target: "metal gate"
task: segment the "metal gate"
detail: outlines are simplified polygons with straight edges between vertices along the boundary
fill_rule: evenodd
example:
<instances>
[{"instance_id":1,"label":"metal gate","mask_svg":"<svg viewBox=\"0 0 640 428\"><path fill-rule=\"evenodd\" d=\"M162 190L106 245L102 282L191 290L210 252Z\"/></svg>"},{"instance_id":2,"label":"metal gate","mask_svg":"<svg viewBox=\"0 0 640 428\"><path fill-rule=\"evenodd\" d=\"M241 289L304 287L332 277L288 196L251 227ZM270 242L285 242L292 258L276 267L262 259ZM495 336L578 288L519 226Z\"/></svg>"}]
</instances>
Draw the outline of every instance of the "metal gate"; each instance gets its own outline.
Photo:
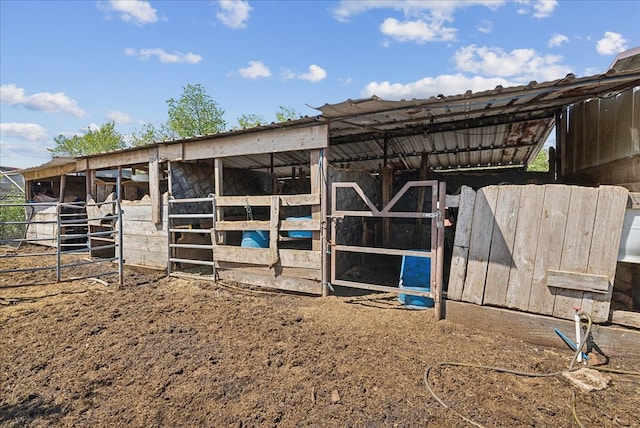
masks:
<instances>
[{"instance_id":1,"label":"metal gate","mask_svg":"<svg viewBox=\"0 0 640 428\"><path fill-rule=\"evenodd\" d=\"M212 258L213 252L210 239L211 229L215 220L215 196L211 194L204 198L196 198L176 199L169 196L168 203L168 275L178 277L188 277L205 275L215 280L216 276L215 264Z\"/></svg>"},{"instance_id":2,"label":"metal gate","mask_svg":"<svg viewBox=\"0 0 640 428\"><path fill-rule=\"evenodd\" d=\"M330 251L331 255L331 284L354 288L433 298L435 305L436 318L441 319L441 301L443 277L444 239L444 217L446 184L435 181L409 181L402 188L380 211L375 205L365 194L359 185L354 182L332 182L331 197L331 215L332 219ZM339 252L352 252L364 254L372 254L406 256L431 259L431 266L436 268L430 270L430 291L386 286L340 279L336 278L336 259ZM385 219L400 218L431 219L431 242L429 251L421 251L379 247L337 244L337 221L346 217L379 218ZM408 190L415 187L431 187L431 206L436 208L431 212L411 212L393 211L394 207ZM367 209L361 211L340 209L337 196L339 189L352 189L364 203Z\"/></svg>"},{"instance_id":3,"label":"metal gate","mask_svg":"<svg viewBox=\"0 0 640 428\"><path fill-rule=\"evenodd\" d=\"M122 228L122 218L119 200L96 203L87 203L83 202L65 203L56 202L0 204L0 212L10 212L17 215L2 216L0 223L0 230L22 229L20 236L1 237L0 244L11 250L0 253L1 266L0 275L15 272L32 272L41 271L46 274L39 280L47 282L58 282L112 275L118 275L118 284L123 285ZM23 267L24 257L36 257L42 260L39 267ZM35 244L28 250L20 251L22 244ZM87 215L88 211L104 214L92 218ZM81 259L71 257L72 254L87 254ZM89 265L98 265L100 268L89 268ZM87 267L83 269L73 269L83 266ZM103 257L93 256L101 253ZM118 265L114 269L114 261Z\"/></svg>"}]
</instances>

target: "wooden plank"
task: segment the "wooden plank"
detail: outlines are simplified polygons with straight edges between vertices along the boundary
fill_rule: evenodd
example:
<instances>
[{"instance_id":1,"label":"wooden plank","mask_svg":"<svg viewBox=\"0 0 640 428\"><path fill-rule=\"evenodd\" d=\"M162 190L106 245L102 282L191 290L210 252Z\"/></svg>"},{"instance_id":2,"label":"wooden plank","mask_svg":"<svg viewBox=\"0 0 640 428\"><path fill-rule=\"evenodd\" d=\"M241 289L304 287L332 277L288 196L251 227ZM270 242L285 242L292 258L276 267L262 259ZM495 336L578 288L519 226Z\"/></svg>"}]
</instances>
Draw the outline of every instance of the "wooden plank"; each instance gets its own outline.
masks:
<instances>
[{"instance_id":1,"label":"wooden plank","mask_svg":"<svg viewBox=\"0 0 640 428\"><path fill-rule=\"evenodd\" d=\"M216 196L216 205L221 207L232 206L238 206L243 207L248 204L251 206L263 206L267 207L271 206L271 195L256 195L252 196ZM312 194L278 195L280 196L282 206L295 206L320 205L320 193L314 193Z\"/></svg>"},{"instance_id":2,"label":"wooden plank","mask_svg":"<svg viewBox=\"0 0 640 428\"><path fill-rule=\"evenodd\" d=\"M476 329L480 332L489 332L495 334L509 336L539 346L552 346L567 352L566 356L570 359L570 353L563 342L554 332L555 327L568 334L574 331L575 327L573 320L564 320L542 315L532 314L506 309L475 305L461 302L446 301L446 319L452 322L460 324ZM600 347L605 354L611 357L616 356L636 355L640 354L640 331L617 327L596 325L592 325L592 334L596 344Z\"/></svg>"},{"instance_id":3,"label":"wooden plank","mask_svg":"<svg viewBox=\"0 0 640 428\"><path fill-rule=\"evenodd\" d=\"M161 251L152 251L154 250L128 248L126 244L123 247L123 255L125 264L133 264L137 266L142 266L150 268L155 268L166 269L168 259L167 256L167 252L163 247Z\"/></svg>"},{"instance_id":4,"label":"wooden plank","mask_svg":"<svg viewBox=\"0 0 640 428\"><path fill-rule=\"evenodd\" d=\"M253 265L264 265L269 266L272 260L270 250L268 249L229 246L215 245L213 249L215 261L220 261L241 263ZM318 251L292 250L280 249L280 265L284 267L294 267L312 269L321 269L321 263L322 253Z\"/></svg>"},{"instance_id":5,"label":"wooden plank","mask_svg":"<svg viewBox=\"0 0 640 428\"><path fill-rule=\"evenodd\" d=\"M417 251L397 249L388 248L368 247L357 246L339 245L334 245L334 250L339 251L374 254L393 255L403 256L402 255L418 257L435 257L435 251Z\"/></svg>"},{"instance_id":6,"label":"wooden plank","mask_svg":"<svg viewBox=\"0 0 640 428\"><path fill-rule=\"evenodd\" d=\"M590 247L593 233L598 194L598 189L585 187L573 186L571 192L561 260L559 270L586 273L588 264ZM582 304L583 291L564 289L556 289L556 295L553 315L558 318L573 319L574 308L580 308Z\"/></svg>"},{"instance_id":7,"label":"wooden plank","mask_svg":"<svg viewBox=\"0 0 640 428\"><path fill-rule=\"evenodd\" d=\"M545 190L543 186L529 185L524 187L521 194L518 218L518 223L513 250L513 262L509 278L506 306L523 310L528 309L536 256L538 238Z\"/></svg>"},{"instance_id":8,"label":"wooden plank","mask_svg":"<svg viewBox=\"0 0 640 428\"><path fill-rule=\"evenodd\" d=\"M321 280L322 273L320 269L309 269L294 267L289 267L278 265L274 267L272 272L268 267L264 266L222 261L216 262L216 267L220 269L229 270L231 269L246 272L257 273L265 275L269 274L273 276L274 272L276 276L285 276L295 278L307 279L319 281Z\"/></svg>"},{"instance_id":9,"label":"wooden plank","mask_svg":"<svg viewBox=\"0 0 640 428\"><path fill-rule=\"evenodd\" d=\"M571 187L563 185L546 185L538 238L536 248L537 248L528 307L529 312L549 315L553 314L553 310L556 290L547 288L547 269L559 269L561 260L571 191Z\"/></svg>"},{"instance_id":10,"label":"wooden plank","mask_svg":"<svg viewBox=\"0 0 640 428\"><path fill-rule=\"evenodd\" d=\"M466 186L462 186L460 197L458 214L456 220L455 231L450 272L447 295L447 299L461 300L466 273L473 215L475 204L476 192L470 187Z\"/></svg>"},{"instance_id":11,"label":"wooden plank","mask_svg":"<svg viewBox=\"0 0 640 428\"><path fill-rule=\"evenodd\" d=\"M640 313L636 312L616 310L617 311L612 311L611 322L617 325L629 326L635 328L640 329Z\"/></svg>"},{"instance_id":12,"label":"wooden plank","mask_svg":"<svg viewBox=\"0 0 640 428\"><path fill-rule=\"evenodd\" d=\"M183 146L184 160L192 160L258 154L267 154L281 152L316 149L326 147L328 143L328 124L322 123L316 125L301 127L290 127L282 129L262 130L255 132L248 132L232 135L216 135L196 141L191 141Z\"/></svg>"},{"instance_id":13,"label":"wooden plank","mask_svg":"<svg viewBox=\"0 0 640 428\"><path fill-rule=\"evenodd\" d=\"M601 186L599 187L594 229L590 249L587 272L588 274L603 275L608 279L607 283L608 287L606 294L596 294L589 292L584 293L581 306L584 312L589 312L594 322L603 322L609 319L609 313L621 236L628 197L627 189L617 186Z\"/></svg>"},{"instance_id":14,"label":"wooden plank","mask_svg":"<svg viewBox=\"0 0 640 428\"><path fill-rule=\"evenodd\" d=\"M461 196L460 194L456 195L451 195L447 194L445 197L445 206L448 208L457 208L460 206Z\"/></svg>"},{"instance_id":15,"label":"wooden plank","mask_svg":"<svg viewBox=\"0 0 640 428\"><path fill-rule=\"evenodd\" d=\"M490 246L493 230L495 220L494 215L498 192L498 186L487 186L477 191L473 216L467 268L467 273L461 299L467 302L481 304L483 297L490 250Z\"/></svg>"},{"instance_id":16,"label":"wooden plank","mask_svg":"<svg viewBox=\"0 0 640 428\"><path fill-rule=\"evenodd\" d=\"M548 271L547 282L547 286L552 287L600 293L607 293L609 286L609 280L607 276L601 275L596 275L581 273L560 271L551 269Z\"/></svg>"},{"instance_id":17,"label":"wooden plank","mask_svg":"<svg viewBox=\"0 0 640 428\"><path fill-rule=\"evenodd\" d=\"M314 281L297 278L291 278L282 276L264 275L256 273L233 270L220 270L218 273L220 280L228 280L246 284L250 284L270 288L318 295L322 295L322 285L319 281Z\"/></svg>"},{"instance_id":18,"label":"wooden plank","mask_svg":"<svg viewBox=\"0 0 640 428\"><path fill-rule=\"evenodd\" d=\"M497 306L504 306L506 302L509 283L509 275L513 262L513 249L518 221L518 209L520 201L522 186L509 185L498 187L498 193L495 211L495 222L491 239L490 250L483 304Z\"/></svg>"}]
</instances>

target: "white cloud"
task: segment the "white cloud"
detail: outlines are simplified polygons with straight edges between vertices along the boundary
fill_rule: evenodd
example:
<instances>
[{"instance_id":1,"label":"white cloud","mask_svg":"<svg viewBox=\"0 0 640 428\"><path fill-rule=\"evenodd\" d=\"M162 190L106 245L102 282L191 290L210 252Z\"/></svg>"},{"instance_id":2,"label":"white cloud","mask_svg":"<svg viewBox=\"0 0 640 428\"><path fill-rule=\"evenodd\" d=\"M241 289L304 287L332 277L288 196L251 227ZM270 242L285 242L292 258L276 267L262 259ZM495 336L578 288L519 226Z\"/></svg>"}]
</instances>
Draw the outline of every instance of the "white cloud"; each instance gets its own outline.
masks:
<instances>
[{"instance_id":1,"label":"white cloud","mask_svg":"<svg viewBox=\"0 0 640 428\"><path fill-rule=\"evenodd\" d=\"M13 106L21 106L33 110L47 112L61 112L70 114L77 117L82 117L86 115L85 111L77 106L77 102L69 98L62 92L55 93L43 92L30 95L25 95L25 90L13 84L0 86L0 102Z\"/></svg>"},{"instance_id":2,"label":"white cloud","mask_svg":"<svg viewBox=\"0 0 640 428\"><path fill-rule=\"evenodd\" d=\"M493 26L492 22L487 20L483 20L477 27L478 31L486 34L491 33L493 30Z\"/></svg>"},{"instance_id":3,"label":"white cloud","mask_svg":"<svg viewBox=\"0 0 640 428\"><path fill-rule=\"evenodd\" d=\"M561 46L562 43L565 43L569 41L569 39L566 35L555 33L551 38L548 43L549 48L550 47L557 47Z\"/></svg>"},{"instance_id":4,"label":"white cloud","mask_svg":"<svg viewBox=\"0 0 640 428\"><path fill-rule=\"evenodd\" d=\"M161 63L176 63L197 64L202 60L202 56L190 52L186 54L178 51L171 53L169 53L159 48L144 48L139 50L139 51L132 48L125 48L125 55L137 57L142 60L147 60L153 56L157 57Z\"/></svg>"},{"instance_id":5,"label":"white cloud","mask_svg":"<svg viewBox=\"0 0 640 428\"><path fill-rule=\"evenodd\" d=\"M601 39L597 43L596 48L597 52L601 55L607 55L616 54L623 51L627 49L627 41L621 34L607 31Z\"/></svg>"},{"instance_id":6,"label":"white cloud","mask_svg":"<svg viewBox=\"0 0 640 428\"><path fill-rule=\"evenodd\" d=\"M249 18L250 13L253 8L249 5L247 1L241 0L220 0L218 3L220 8L216 14L216 16L224 25L236 29L246 28L246 22Z\"/></svg>"},{"instance_id":7,"label":"white cloud","mask_svg":"<svg viewBox=\"0 0 640 428\"><path fill-rule=\"evenodd\" d=\"M120 111L112 110L113 111L108 111L106 117L108 121L112 121L117 124L128 124L133 122L133 118L128 114Z\"/></svg>"},{"instance_id":8,"label":"white cloud","mask_svg":"<svg viewBox=\"0 0 640 428\"><path fill-rule=\"evenodd\" d=\"M0 133L7 135L12 136L31 141L43 141L49 139L43 127L34 123L0 123Z\"/></svg>"},{"instance_id":9,"label":"white cloud","mask_svg":"<svg viewBox=\"0 0 640 428\"><path fill-rule=\"evenodd\" d=\"M541 55L532 49L516 49L506 53L501 48L481 47L471 45L457 50L453 58L456 64L456 68L459 70L487 76L511 77L521 82L532 80L540 80L544 81L560 78L571 72L570 68L560 63L564 57L557 55Z\"/></svg>"},{"instance_id":10,"label":"white cloud","mask_svg":"<svg viewBox=\"0 0 640 428\"><path fill-rule=\"evenodd\" d=\"M420 43L431 41L448 41L455 40L457 29L449 25L454 21L455 10L477 6L485 7L491 9L496 9L506 2L502 0L459 0L437 1L421 1L409 0L405 1L389 0L342 0L332 11L334 19L343 22L348 22L351 17L376 9L388 9L403 13L405 20L400 20L393 17L387 17L379 27L382 33L400 42L414 41ZM482 30L487 31L488 26L482 25Z\"/></svg>"},{"instance_id":11,"label":"white cloud","mask_svg":"<svg viewBox=\"0 0 640 428\"><path fill-rule=\"evenodd\" d=\"M260 61L249 61L249 66L245 68L240 68L237 73L242 77L250 79L266 78L271 76L271 70Z\"/></svg>"},{"instance_id":12,"label":"white cloud","mask_svg":"<svg viewBox=\"0 0 640 428\"><path fill-rule=\"evenodd\" d=\"M157 22L158 18L156 9L152 8L148 1L136 0L110 0L104 9L118 13L123 21L130 22L139 25L151 24Z\"/></svg>"},{"instance_id":13,"label":"white cloud","mask_svg":"<svg viewBox=\"0 0 640 428\"><path fill-rule=\"evenodd\" d=\"M533 8L533 16L537 18L545 18L551 16L558 4L558 0L517 0L517 3L524 5L517 10L517 14L528 14Z\"/></svg>"},{"instance_id":14,"label":"white cloud","mask_svg":"<svg viewBox=\"0 0 640 428\"><path fill-rule=\"evenodd\" d=\"M317 65L313 64L308 67L309 73L295 73L290 70L286 70L282 73L282 77L286 80L297 79L302 80L306 80L315 83L325 79L327 77L327 73L324 69Z\"/></svg>"},{"instance_id":15,"label":"white cloud","mask_svg":"<svg viewBox=\"0 0 640 428\"><path fill-rule=\"evenodd\" d=\"M436 1L421 1L411 0L407 1L389 0L342 0L338 4L332 11L334 19L343 22L348 22L352 16L362 14L375 9L390 9L403 12L406 17L417 17L430 16L448 20L451 19L455 10L473 6L483 6L494 10L507 2L503 0L458 0Z\"/></svg>"},{"instance_id":16,"label":"white cloud","mask_svg":"<svg viewBox=\"0 0 640 428\"><path fill-rule=\"evenodd\" d=\"M502 77L486 78L478 76L468 77L462 74L457 74L453 75L442 75L435 77L426 77L417 81L404 84L403 83L379 82L369 82L360 94L364 97L375 95L383 99L393 100L419 98L426 98L440 94L449 95L461 94L469 90L476 92L492 89L499 85L506 87L515 85Z\"/></svg>"},{"instance_id":17,"label":"white cloud","mask_svg":"<svg viewBox=\"0 0 640 428\"><path fill-rule=\"evenodd\" d=\"M444 26L442 21L433 19L429 23L422 20L408 21L401 22L393 18L387 18L380 26L380 30L383 34L401 42L415 41L419 43L424 43L430 41L448 41L455 40L456 29Z\"/></svg>"}]
</instances>

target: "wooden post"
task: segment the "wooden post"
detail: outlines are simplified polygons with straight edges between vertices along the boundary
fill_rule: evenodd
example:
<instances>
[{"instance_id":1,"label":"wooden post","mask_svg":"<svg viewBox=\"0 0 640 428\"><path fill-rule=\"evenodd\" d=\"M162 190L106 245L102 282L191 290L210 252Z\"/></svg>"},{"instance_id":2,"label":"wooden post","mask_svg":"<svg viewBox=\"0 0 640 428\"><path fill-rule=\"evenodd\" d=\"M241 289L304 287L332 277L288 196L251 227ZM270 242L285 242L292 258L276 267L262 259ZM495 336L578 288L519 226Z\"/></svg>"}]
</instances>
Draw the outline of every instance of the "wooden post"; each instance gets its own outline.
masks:
<instances>
[{"instance_id":1,"label":"wooden post","mask_svg":"<svg viewBox=\"0 0 640 428\"><path fill-rule=\"evenodd\" d=\"M223 162L221 158L214 158L214 185L215 197L223 196ZM224 209L216 205L216 210L214 222L214 228L216 222L219 221L224 220ZM224 244L226 240L225 232L217 232L216 241L215 243L220 244Z\"/></svg>"},{"instance_id":2,"label":"wooden post","mask_svg":"<svg viewBox=\"0 0 640 428\"><path fill-rule=\"evenodd\" d=\"M86 171L85 169L85 188L86 194L87 196L91 195L91 190L92 186L91 179L91 170L87 169Z\"/></svg>"},{"instance_id":3,"label":"wooden post","mask_svg":"<svg viewBox=\"0 0 640 428\"><path fill-rule=\"evenodd\" d=\"M95 199L97 192L96 182L97 172L96 170L91 170L90 173L90 193L94 199Z\"/></svg>"},{"instance_id":4,"label":"wooden post","mask_svg":"<svg viewBox=\"0 0 640 428\"><path fill-rule=\"evenodd\" d=\"M442 182L439 183L438 200L438 211L440 215L437 219L437 240L436 263L436 272L434 308L436 320L442 319L442 293L443 283L444 261L444 240L445 228L444 224L445 206L446 183Z\"/></svg>"},{"instance_id":5,"label":"wooden post","mask_svg":"<svg viewBox=\"0 0 640 428\"><path fill-rule=\"evenodd\" d=\"M413 244L414 248L422 248L422 227L423 219L416 219L415 231ZM428 156L426 152L423 152L421 158L421 163L419 175L419 180L422 181L426 180L427 175L428 163ZM424 186L419 186L418 190L416 206L416 212L423 212L423 208L426 190Z\"/></svg>"},{"instance_id":6,"label":"wooden post","mask_svg":"<svg viewBox=\"0 0 640 428\"><path fill-rule=\"evenodd\" d=\"M64 174L60 176L60 189L59 200L60 202L64 202L66 186L66 175Z\"/></svg>"},{"instance_id":7,"label":"wooden post","mask_svg":"<svg viewBox=\"0 0 640 428\"><path fill-rule=\"evenodd\" d=\"M310 181L311 187L310 192L311 194L322 193L321 186L321 179L320 175L321 159L320 149L310 150ZM322 247L321 236L321 231L313 231L312 236L312 251L320 251ZM322 220L321 205L311 205L311 214L312 220Z\"/></svg>"},{"instance_id":8,"label":"wooden post","mask_svg":"<svg viewBox=\"0 0 640 428\"><path fill-rule=\"evenodd\" d=\"M149 191L151 199L152 221L155 224L162 224L162 195L160 194L159 175L159 168L158 153L156 149L149 152Z\"/></svg>"},{"instance_id":9,"label":"wooden post","mask_svg":"<svg viewBox=\"0 0 640 428\"><path fill-rule=\"evenodd\" d=\"M549 173L549 177L554 183L557 179L556 170L556 150L554 147L550 147L548 153Z\"/></svg>"}]
</instances>

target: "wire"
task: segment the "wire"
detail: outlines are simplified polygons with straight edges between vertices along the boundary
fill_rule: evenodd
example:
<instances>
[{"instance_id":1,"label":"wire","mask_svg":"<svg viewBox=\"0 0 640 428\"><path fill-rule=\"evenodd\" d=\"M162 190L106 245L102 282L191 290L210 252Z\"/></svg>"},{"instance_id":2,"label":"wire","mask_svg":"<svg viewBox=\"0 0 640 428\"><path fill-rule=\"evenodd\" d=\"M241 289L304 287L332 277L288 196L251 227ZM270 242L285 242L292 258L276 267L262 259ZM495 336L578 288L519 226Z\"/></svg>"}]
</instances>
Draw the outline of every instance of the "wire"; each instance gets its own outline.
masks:
<instances>
[{"instance_id":1,"label":"wire","mask_svg":"<svg viewBox=\"0 0 640 428\"><path fill-rule=\"evenodd\" d=\"M560 371L548 373L533 373L520 371L498 367L458 362L443 362L431 365L426 368L423 377L423 381L427 389L440 405L449 410L470 424L476 427L483 428L484 426L460 413L446 404L433 390L429 382L429 373L436 367L451 366L475 368L489 370L521 376L542 378L547 377L555 377L570 372L578 371L582 367L573 367L577 359L590 335L592 325L592 321L590 315L584 312L580 312L580 317L587 319L587 328L585 334L572 358L568 369ZM593 366L590 368L600 371L636 376L640 376L640 372L620 370ZM572 412L574 419L580 428L585 428L578 416L576 406L576 396L575 389L573 389Z\"/></svg>"}]
</instances>

